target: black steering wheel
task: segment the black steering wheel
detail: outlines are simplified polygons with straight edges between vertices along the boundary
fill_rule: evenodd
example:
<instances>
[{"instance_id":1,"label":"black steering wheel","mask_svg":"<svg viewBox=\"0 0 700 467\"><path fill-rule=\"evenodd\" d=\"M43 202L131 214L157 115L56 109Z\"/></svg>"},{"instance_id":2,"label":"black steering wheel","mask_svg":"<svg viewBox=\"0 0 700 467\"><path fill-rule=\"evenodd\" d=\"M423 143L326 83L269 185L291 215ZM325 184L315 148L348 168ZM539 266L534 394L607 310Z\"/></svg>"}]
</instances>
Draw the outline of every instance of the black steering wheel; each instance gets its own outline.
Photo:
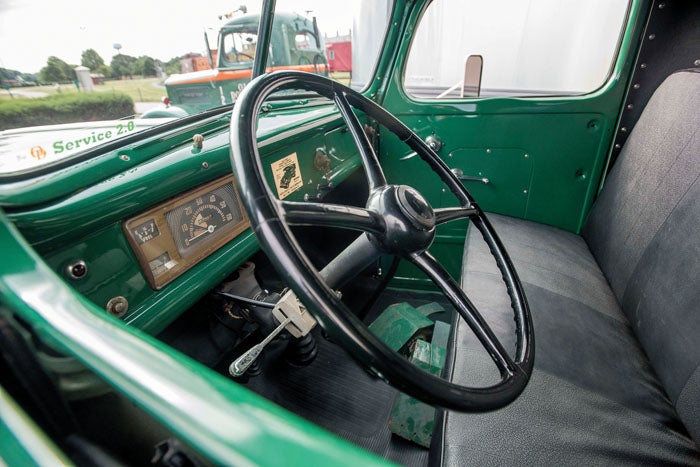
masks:
<instances>
[{"instance_id":1,"label":"black steering wheel","mask_svg":"<svg viewBox=\"0 0 700 467\"><path fill-rule=\"evenodd\" d=\"M349 88L318 75L293 71L281 71L260 76L247 85L235 104L230 128L232 164L251 223L262 249L285 280L330 337L370 370L401 391L432 405L454 410L480 412L504 406L516 398L528 383L534 360L534 338L531 317L521 284L505 249L485 215L461 183L433 150L397 119L375 103ZM346 307L333 289L339 287L382 255L386 253L399 256L420 268L446 296L488 352L501 373L501 381L492 386L480 388L460 386L423 371L389 348L376 336ZM369 197L365 208L316 202L295 202L278 200L269 188L259 155L256 137L257 120L262 103L273 92L291 89L308 90L326 97L335 103L357 144L369 185ZM436 225L467 217L481 233L496 260L510 295L516 326L516 351L512 359L470 300L450 275L427 250L434 238ZM458 200L461 207L433 209L418 191L408 186L388 184L377 157L352 107L365 113L399 137L433 169ZM358 238L319 272L302 251L289 227L300 226L330 226L360 231Z\"/></svg>"}]
</instances>

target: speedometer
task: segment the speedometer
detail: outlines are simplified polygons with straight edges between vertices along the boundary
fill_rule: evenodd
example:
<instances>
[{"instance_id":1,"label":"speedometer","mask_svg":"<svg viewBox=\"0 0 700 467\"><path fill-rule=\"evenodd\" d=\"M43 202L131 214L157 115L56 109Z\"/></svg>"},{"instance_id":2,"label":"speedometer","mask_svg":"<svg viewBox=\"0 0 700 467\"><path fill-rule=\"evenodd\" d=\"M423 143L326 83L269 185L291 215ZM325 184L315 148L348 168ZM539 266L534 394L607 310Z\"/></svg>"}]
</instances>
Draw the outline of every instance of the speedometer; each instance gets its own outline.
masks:
<instances>
[{"instance_id":1,"label":"speedometer","mask_svg":"<svg viewBox=\"0 0 700 467\"><path fill-rule=\"evenodd\" d=\"M226 230L227 226L239 223L243 218L241 211L231 184L227 184L205 193L177 206L165 214L168 225L174 239L176 247L181 257L186 258L195 248L208 243L219 235L221 231Z\"/></svg>"}]
</instances>

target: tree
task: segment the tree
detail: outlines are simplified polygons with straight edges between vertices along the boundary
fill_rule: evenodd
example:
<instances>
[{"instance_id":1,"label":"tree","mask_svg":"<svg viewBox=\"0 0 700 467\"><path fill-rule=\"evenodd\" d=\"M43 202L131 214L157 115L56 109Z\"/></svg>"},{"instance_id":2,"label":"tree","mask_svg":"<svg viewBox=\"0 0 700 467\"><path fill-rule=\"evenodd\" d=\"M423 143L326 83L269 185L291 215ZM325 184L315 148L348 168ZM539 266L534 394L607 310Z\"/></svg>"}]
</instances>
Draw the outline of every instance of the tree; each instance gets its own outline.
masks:
<instances>
[{"instance_id":1,"label":"tree","mask_svg":"<svg viewBox=\"0 0 700 467\"><path fill-rule=\"evenodd\" d=\"M92 72L96 72L99 68L105 64L103 59L94 49L90 48L83 51L81 57L81 65L89 68Z\"/></svg>"},{"instance_id":2,"label":"tree","mask_svg":"<svg viewBox=\"0 0 700 467\"><path fill-rule=\"evenodd\" d=\"M123 54L116 54L112 59L110 65L112 72L113 77L119 78L127 76L130 78L133 74L133 65L137 60L135 57Z\"/></svg>"},{"instance_id":3,"label":"tree","mask_svg":"<svg viewBox=\"0 0 700 467\"><path fill-rule=\"evenodd\" d=\"M165 73L169 75L181 73L181 68L180 57L174 57L164 64Z\"/></svg>"},{"instance_id":4,"label":"tree","mask_svg":"<svg viewBox=\"0 0 700 467\"><path fill-rule=\"evenodd\" d=\"M111 78L112 76L112 72L111 68L107 65L103 64L98 68L97 73L103 74L102 75L106 78Z\"/></svg>"},{"instance_id":5,"label":"tree","mask_svg":"<svg viewBox=\"0 0 700 467\"><path fill-rule=\"evenodd\" d=\"M50 56L47 61L47 65L39 71L40 77L43 82L61 82L72 81L75 77L75 73L72 66L68 64L59 58L54 56Z\"/></svg>"},{"instance_id":6,"label":"tree","mask_svg":"<svg viewBox=\"0 0 700 467\"><path fill-rule=\"evenodd\" d=\"M134 63L132 69L133 74L145 76L157 76L157 70L155 62L153 58L146 56L140 56Z\"/></svg>"}]
</instances>

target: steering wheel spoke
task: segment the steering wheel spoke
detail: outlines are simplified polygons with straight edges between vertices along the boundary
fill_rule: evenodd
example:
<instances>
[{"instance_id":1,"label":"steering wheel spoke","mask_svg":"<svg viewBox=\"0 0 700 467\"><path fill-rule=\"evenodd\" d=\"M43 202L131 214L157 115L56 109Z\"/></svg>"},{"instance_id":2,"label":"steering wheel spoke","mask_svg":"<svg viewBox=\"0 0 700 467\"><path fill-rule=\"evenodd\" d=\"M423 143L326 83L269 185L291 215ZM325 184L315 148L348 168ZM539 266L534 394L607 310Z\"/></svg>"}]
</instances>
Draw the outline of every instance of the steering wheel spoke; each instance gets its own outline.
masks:
<instances>
[{"instance_id":1,"label":"steering wheel spoke","mask_svg":"<svg viewBox=\"0 0 700 467\"><path fill-rule=\"evenodd\" d=\"M479 213L478 208L472 206L467 207L459 207L439 208L434 210L435 216L435 223L438 225L455 220L473 217Z\"/></svg>"},{"instance_id":2,"label":"steering wheel spoke","mask_svg":"<svg viewBox=\"0 0 700 467\"><path fill-rule=\"evenodd\" d=\"M517 370L515 364L509 355L475 306L451 276L437 261L429 252L425 251L408 259L423 271L450 301L491 357L504 378L514 374Z\"/></svg>"},{"instance_id":3,"label":"steering wheel spoke","mask_svg":"<svg viewBox=\"0 0 700 467\"><path fill-rule=\"evenodd\" d=\"M280 201L280 206L283 211L285 219L289 225L302 226L315 226L334 227L378 234L382 234L385 230L384 220L376 213L370 210L353 206L325 203Z\"/></svg>"},{"instance_id":4,"label":"steering wheel spoke","mask_svg":"<svg viewBox=\"0 0 700 467\"><path fill-rule=\"evenodd\" d=\"M361 123L352 109L345 95L341 90L334 93L334 100L341 114L348 126L359 151L367 175L370 192L387 184L386 179L374 150L362 127Z\"/></svg>"}]
</instances>

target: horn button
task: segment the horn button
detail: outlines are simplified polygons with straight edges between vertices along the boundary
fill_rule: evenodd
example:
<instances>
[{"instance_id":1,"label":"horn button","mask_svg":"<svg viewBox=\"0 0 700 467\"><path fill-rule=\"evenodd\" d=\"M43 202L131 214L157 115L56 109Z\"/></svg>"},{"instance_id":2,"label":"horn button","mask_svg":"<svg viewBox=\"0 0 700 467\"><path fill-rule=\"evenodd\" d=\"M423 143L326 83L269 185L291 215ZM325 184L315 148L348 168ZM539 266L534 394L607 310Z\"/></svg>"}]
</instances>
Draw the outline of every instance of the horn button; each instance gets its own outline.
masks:
<instances>
[{"instance_id":1,"label":"horn button","mask_svg":"<svg viewBox=\"0 0 700 467\"><path fill-rule=\"evenodd\" d=\"M382 235L371 234L370 237L377 241L385 251L396 254L407 254L421 252L427 249L433 241L435 230L435 214L431 206L419 192L413 188L405 185L387 185L376 191L370 196L367 207L379 213L384 219L386 226L386 232Z\"/></svg>"}]
</instances>

